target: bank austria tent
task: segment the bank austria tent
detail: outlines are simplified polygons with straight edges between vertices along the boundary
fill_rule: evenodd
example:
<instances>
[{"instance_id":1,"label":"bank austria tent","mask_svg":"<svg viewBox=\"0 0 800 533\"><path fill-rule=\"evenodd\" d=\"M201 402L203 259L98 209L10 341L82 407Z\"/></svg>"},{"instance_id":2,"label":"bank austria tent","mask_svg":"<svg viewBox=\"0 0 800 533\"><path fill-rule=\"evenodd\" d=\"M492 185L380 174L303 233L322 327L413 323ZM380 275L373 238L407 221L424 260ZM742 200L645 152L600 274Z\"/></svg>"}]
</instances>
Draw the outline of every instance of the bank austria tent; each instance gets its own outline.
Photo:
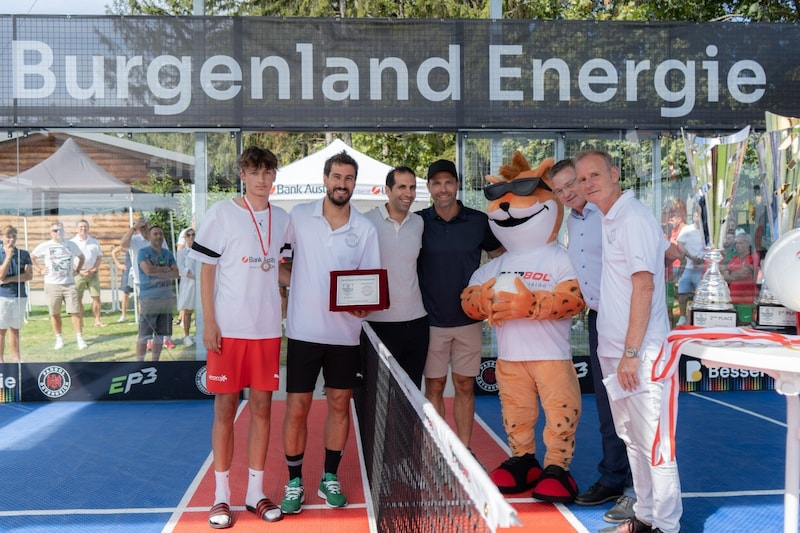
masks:
<instances>
[{"instance_id":1,"label":"bank austria tent","mask_svg":"<svg viewBox=\"0 0 800 533\"><path fill-rule=\"evenodd\" d=\"M363 212L383 203L387 200L383 191L386 176L392 167L354 149L337 138L324 148L308 156L279 169L273 189L270 195L270 201L288 211L293 205L321 198L326 194L323 182L323 172L325 160L344 150L358 162L358 175L354 192L351 201L356 208ZM417 178L417 196L412 211L427 207L429 203L429 196L425 180Z\"/></svg>"}]
</instances>

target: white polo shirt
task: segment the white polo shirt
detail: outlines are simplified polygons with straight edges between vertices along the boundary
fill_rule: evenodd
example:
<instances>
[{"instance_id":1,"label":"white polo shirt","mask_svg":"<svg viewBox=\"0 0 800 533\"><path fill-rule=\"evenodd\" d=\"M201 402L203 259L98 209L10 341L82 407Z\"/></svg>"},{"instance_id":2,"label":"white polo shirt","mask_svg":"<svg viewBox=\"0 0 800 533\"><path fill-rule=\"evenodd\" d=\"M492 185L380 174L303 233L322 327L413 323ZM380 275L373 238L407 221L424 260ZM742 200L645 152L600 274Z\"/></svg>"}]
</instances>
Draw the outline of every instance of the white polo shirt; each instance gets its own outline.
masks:
<instances>
[{"instance_id":1,"label":"white polo shirt","mask_svg":"<svg viewBox=\"0 0 800 533\"><path fill-rule=\"evenodd\" d=\"M632 287L631 276L635 273L645 271L652 273L655 286L652 298L649 321L640 351L657 354L670 330L665 298L664 254L669 245L659 225L648 208L635 198L632 191L626 191L614 204L602 220L603 250L603 265L601 279L601 293L597 324L598 336L598 355L603 357L620 358L625 350L624 344L629 322Z\"/></svg>"},{"instance_id":2,"label":"white polo shirt","mask_svg":"<svg viewBox=\"0 0 800 533\"><path fill-rule=\"evenodd\" d=\"M375 226L380 244L380 259L382 267L387 269L390 303L389 309L371 313L367 320L377 322L403 322L417 319L426 315L419 286L417 270L417 260L422 246L423 220L419 215L409 211L404 219L399 223L390 217L385 205L381 205L368 211L365 215Z\"/></svg>"},{"instance_id":3,"label":"white polo shirt","mask_svg":"<svg viewBox=\"0 0 800 533\"><path fill-rule=\"evenodd\" d=\"M98 259L103 255L101 247L98 240L88 235L86 240L81 239L79 235L77 235L70 240L75 243L81 251L84 256L84 261L82 269L88 269L93 268Z\"/></svg>"},{"instance_id":4,"label":"white polo shirt","mask_svg":"<svg viewBox=\"0 0 800 533\"><path fill-rule=\"evenodd\" d=\"M374 269L381 268L379 243L376 229L368 219L351 205L349 222L333 231L322 213L323 198L313 202L297 205L291 210L288 240L293 249L292 271L286 322L286 336L292 339L329 345L358 346L362 321L346 312L333 312L329 311L330 285L330 272L335 270Z\"/></svg>"}]
</instances>

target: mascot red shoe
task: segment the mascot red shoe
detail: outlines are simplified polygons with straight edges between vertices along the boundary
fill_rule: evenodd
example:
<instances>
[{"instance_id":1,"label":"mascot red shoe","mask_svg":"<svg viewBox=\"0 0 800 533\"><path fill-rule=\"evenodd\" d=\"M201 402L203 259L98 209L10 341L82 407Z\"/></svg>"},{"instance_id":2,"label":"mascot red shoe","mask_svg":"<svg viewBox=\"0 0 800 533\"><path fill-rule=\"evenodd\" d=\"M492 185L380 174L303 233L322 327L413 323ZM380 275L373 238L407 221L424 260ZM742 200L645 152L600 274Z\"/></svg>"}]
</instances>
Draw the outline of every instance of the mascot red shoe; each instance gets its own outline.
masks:
<instances>
[{"instance_id":1,"label":"mascot red shoe","mask_svg":"<svg viewBox=\"0 0 800 533\"><path fill-rule=\"evenodd\" d=\"M491 229L507 250L504 254L479 268L462 294L462 307L468 316L478 320L487 319L496 333L498 344L496 372L504 426L512 456L489 474L502 493L516 493L532 489L533 497L544 501L565 503L572 502L577 494L577 484L568 471L575 449L575 432L581 411L580 387L572 361L569 341L571 317L582 311L585 305L574 270L564 248L556 239L563 217L563 207L556 198L546 173L553 167L553 159L547 159L534 170L519 152L514 152L511 165L501 166L500 177L486 176L491 184L484 189ZM534 432L540 404L545 416L543 470L536 458Z\"/></svg>"}]
</instances>

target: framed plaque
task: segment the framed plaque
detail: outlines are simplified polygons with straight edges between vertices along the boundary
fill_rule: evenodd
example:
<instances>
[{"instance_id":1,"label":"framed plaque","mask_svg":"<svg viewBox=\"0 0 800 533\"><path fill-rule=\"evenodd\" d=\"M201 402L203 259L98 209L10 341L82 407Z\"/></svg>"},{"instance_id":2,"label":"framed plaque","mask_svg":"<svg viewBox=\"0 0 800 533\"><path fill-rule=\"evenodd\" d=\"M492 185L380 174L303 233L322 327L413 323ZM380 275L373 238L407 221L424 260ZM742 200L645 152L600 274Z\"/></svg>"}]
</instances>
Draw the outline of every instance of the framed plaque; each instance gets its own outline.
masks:
<instances>
[{"instance_id":1,"label":"framed plaque","mask_svg":"<svg viewBox=\"0 0 800 533\"><path fill-rule=\"evenodd\" d=\"M347 270L330 272L330 311L340 312L345 311L377 311L389 308L389 295L387 271L383 269L368 269L366 270Z\"/></svg>"}]
</instances>

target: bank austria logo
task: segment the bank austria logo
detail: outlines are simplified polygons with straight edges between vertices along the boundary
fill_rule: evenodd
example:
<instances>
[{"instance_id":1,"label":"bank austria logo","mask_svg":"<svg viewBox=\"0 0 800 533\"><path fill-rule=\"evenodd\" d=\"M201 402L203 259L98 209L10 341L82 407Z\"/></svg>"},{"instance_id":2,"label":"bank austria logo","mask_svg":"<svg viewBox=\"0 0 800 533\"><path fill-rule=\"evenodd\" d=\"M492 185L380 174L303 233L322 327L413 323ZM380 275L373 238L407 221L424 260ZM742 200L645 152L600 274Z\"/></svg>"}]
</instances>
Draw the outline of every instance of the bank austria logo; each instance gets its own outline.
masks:
<instances>
[{"instance_id":1,"label":"bank austria logo","mask_svg":"<svg viewBox=\"0 0 800 533\"><path fill-rule=\"evenodd\" d=\"M207 388L207 369L205 365L196 371L195 380L195 384L198 390L205 395L212 395Z\"/></svg>"},{"instance_id":2,"label":"bank austria logo","mask_svg":"<svg viewBox=\"0 0 800 533\"><path fill-rule=\"evenodd\" d=\"M157 369L154 367L147 367L134 372L112 378L108 393L109 395L120 394L128 394L133 386L141 385L142 386L151 384L157 382Z\"/></svg>"},{"instance_id":3,"label":"bank austria logo","mask_svg":"<svg viewBox=\"0 0 800 533\"><path fill-rule=\"evenodd\" d=\"M71 378L69 373L61 366L53 365L45 368L40 372L37 380L40 391L47 397L55 399L64 396L70 390L71 384Z\"/></svg>"}]
</instances>

